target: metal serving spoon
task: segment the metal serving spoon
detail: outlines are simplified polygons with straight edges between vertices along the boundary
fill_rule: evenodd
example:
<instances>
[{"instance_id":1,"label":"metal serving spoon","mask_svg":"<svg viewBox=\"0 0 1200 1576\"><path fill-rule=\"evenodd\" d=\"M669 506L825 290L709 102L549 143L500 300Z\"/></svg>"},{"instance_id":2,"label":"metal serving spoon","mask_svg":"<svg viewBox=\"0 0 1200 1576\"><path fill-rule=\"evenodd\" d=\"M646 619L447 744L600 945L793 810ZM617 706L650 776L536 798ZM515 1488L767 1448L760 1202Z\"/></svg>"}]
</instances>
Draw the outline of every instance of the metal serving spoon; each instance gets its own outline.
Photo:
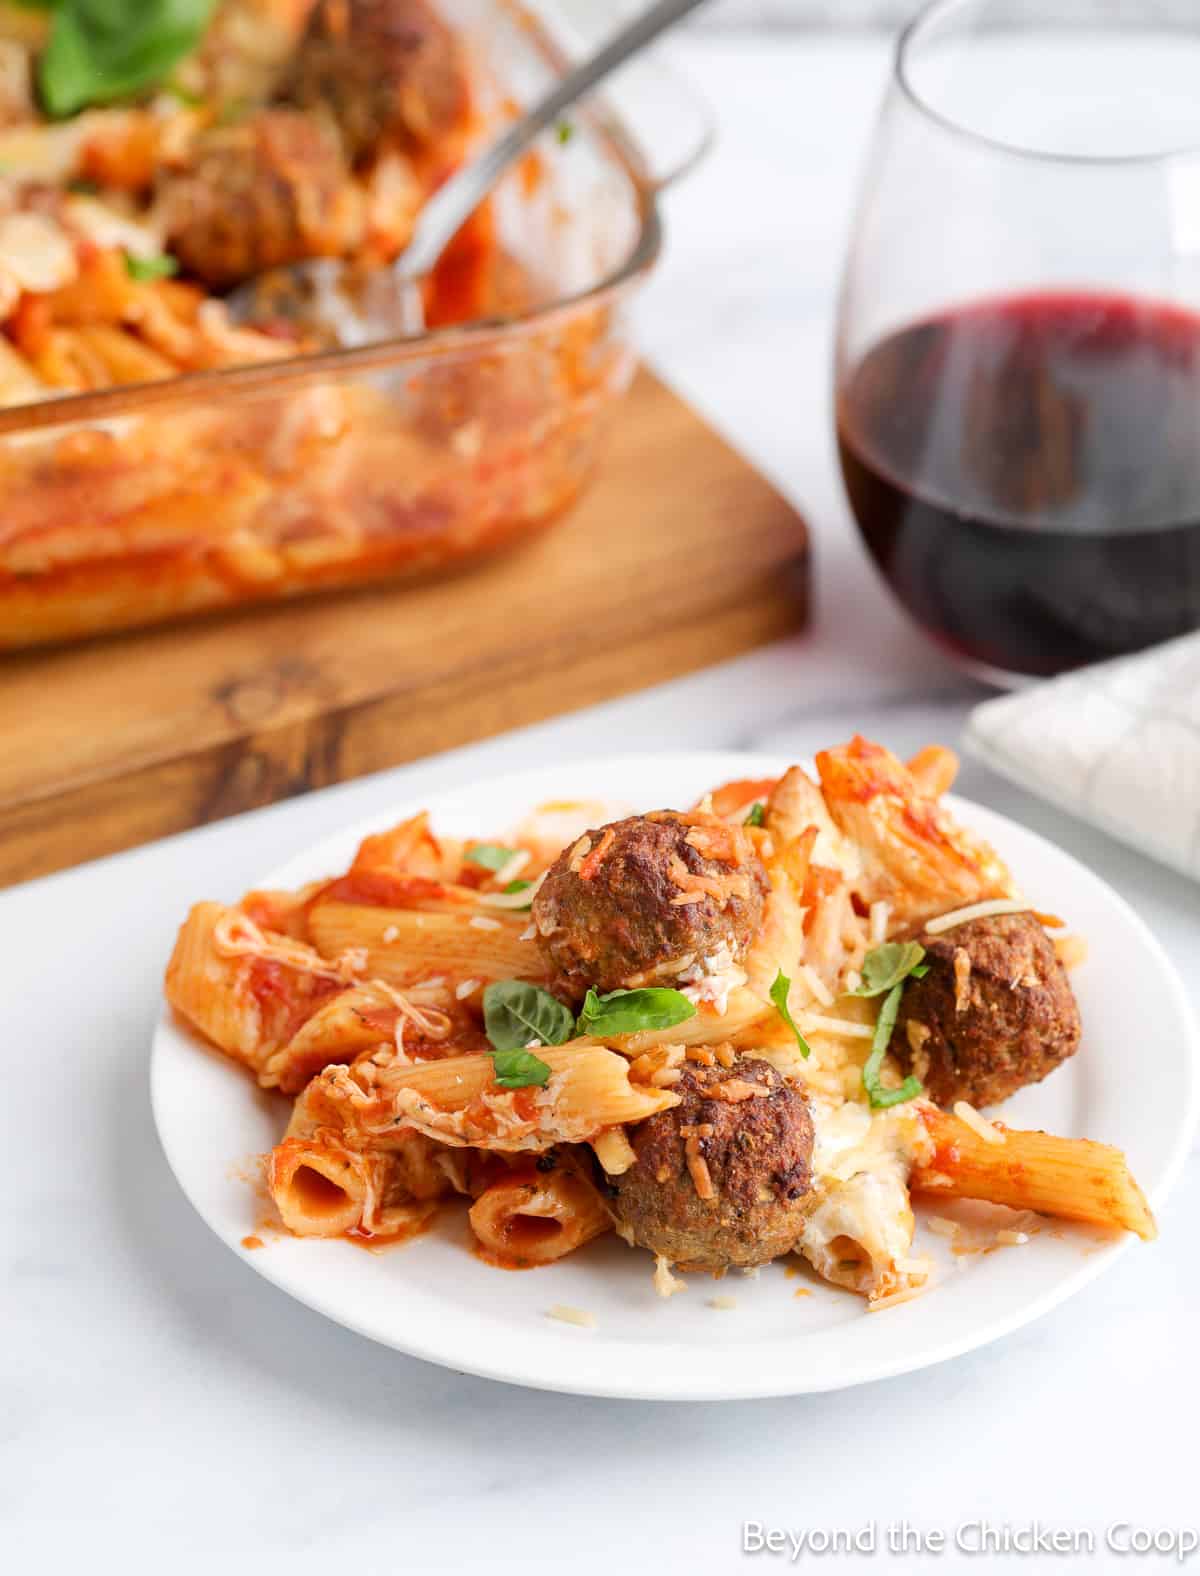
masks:
<instances>
[{"instance_id":1,"label":"metal serving spoon","mask_svg":"<svg viewBox=\"0 0 1200 1576\"><path fill-rule=\"evenodd\" d=\"M707 0L661 0L621 29L612 39L555 85L532 109L455 173L422 208L407 247L391 265L364 272L339 259L312 260L275 270L244 283L225 299L234 321L250 322L274 315L296 319L321 332L334 345L350 348L400 335L419 334L425 330L420 283L430 274L454 236L514 162L567 110L649 43Z\"/></svg>"}]
</instances>

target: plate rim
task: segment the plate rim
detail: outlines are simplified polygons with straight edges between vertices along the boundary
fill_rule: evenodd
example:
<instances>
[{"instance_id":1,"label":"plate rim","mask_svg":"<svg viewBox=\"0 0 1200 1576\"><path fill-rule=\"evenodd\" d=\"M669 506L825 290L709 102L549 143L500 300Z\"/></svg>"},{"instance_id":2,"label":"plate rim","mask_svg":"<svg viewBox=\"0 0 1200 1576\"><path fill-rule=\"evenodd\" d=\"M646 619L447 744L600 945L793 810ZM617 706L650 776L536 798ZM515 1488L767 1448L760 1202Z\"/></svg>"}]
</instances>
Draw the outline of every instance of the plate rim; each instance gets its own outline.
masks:
<instances>
[{"instance_id":1,"label":"plate rim","mask_svg":"<svg viewBox=\"0 0 1200 1576\"><path fill-rule=\"evenodd\" d=\"M270 1257L242 1253L186 1183L188 1167L177 1163L164 1114L164 1079L169 1078L173 1041L182 1040L208 1056L220 1054L187 1035L164 1000L154 1028L149 1069L150 1102L158 1143L176 1184L202 1222L239 1261L284 1294L340 1326L384 1347L460 1373L546 1392L610 1399L684 1402L759 1399L829 1393L925 1369L989 1345L1045 1316L1099 1277L1136 1243L1130 1234L1089 1253L1076 1269L1060 1276L1044 1292L952 1339L935 1335L918 1345L901 1346L894 1359L878 1358L800 1382L786 1374L762 1374L748 1381L736 1364L726 1376L710 1371L704 1384L688 1385L673 1377L655 1382L625 1379L618 1354L627 1341L605 1349L610 1373L597 1374L593 1357L586 1378L486 1361L487 1346L445 1347L424 1334L387 1331L336 1304L336 1297L298 1286ZM777 751L685 750L583 757L451 782L415 797L401 790L393 803L322 834L244 889L295 882L294 867L317 859L325 848L369 836L420 805L436 816L439 801L491 786L499 790L521 781L552 780L567 764L574 774L603 768L605 773L714 772L713 778L775 774L795 760ZM1188 1086L1164 1161L1145 1193L1157 1212L1176 1186L1200 1129L1200 1025L1178 970L1151 929L1122 894L1071 852L1001 811L951 793L945 800L966 822L976 810L1073 865L1102 890L1135 933L1165 985L1171 1013L1183 1031ZM228 1166L231 1157L217 1157L217 1163Z\"/></svg>"}]
</instances>

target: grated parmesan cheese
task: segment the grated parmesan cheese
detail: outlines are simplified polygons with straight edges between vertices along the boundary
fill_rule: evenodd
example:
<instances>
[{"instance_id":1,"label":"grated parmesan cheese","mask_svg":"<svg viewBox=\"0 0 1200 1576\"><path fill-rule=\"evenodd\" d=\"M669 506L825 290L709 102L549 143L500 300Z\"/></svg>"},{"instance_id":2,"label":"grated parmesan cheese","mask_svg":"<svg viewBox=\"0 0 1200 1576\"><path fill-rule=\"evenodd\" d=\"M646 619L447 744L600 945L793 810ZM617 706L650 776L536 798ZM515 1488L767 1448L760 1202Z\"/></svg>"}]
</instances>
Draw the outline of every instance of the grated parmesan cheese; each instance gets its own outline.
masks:
<instances>
[{"instance_id":1,"label":"grated parmesan cheese","mask_svg":"<svg viewBox=\"0 0 1200 1576\"><path fill-rule=\"evenodd\" d=\"M715 1310L728 1311L736 1310L737 1304L736 1299L731 1296L716 1296L707 1300L707 1306Z\"/></svg>"},{"instance_id":2,"label":"grated parmesan cheese","mask_svg":"<svg viewBox=\"0 0 1200 1576\"><path fill-rule=\"evenodd\" d=\"M800 1017L802 1031L823 1032L848 1038L874 1039L874 1030L871 1026L851 1021L831 1018L819 1015L804 1013Z\"/></svg>"},{"instance_id":3,"label":"grated parmesan cheese","mask_svg":"<svg viewBox=\"0 0 1200 1576\"><path fill-rule=\"evenodd\" d=\"M931 935L936 935L973 920L1003 915L1029 912L1028 902L1010 899L997 899L984 901L953 910L927 922L924 930Z\"/></svg>"},{"instance_id":4,"label":"grated parmesan cheese","mask_svg":"<svg viewBox=\"0 0 1200 1576\"><path fill-rule=\"evenodd\" d=\"M940 1237L952 1239L958 1235L961 1229L959 1223L946 1217L934 1216L925 1217L924 1224L931 1233Z\"/></svg>"},{"instance_id":5,"label":"grated parmesan cheese","mask_svg":"<svg viewBox=\"0 0 1200 1576\"><path fill-rule=\"evenodd\" d=\"M544 871L526 888L514 893L498 892L481 892L476 894L476 899L479 904L498 909L524 910L529 907L539 891L548 873Z\"/></svg>"},{"instance_id":6,"label":"grated parmesan cheese","mask_svg":"<svg viewBox=\"0 0 1200 1576\"><path fill-rule=\"evenodd\" d=\"M930 1287L926 1284L921 1286L907 1287L879 1298L868 1301L867 1312L881 1311L914 1300L926 1294Z\"/></svg>"},{"instance_id":7,"label":"grated parmesan cheese","mask_svg":"<svg viewBox=\"0 0 1200 1576\"><path fill-rule=\"evenodd\" d=\"M799 977L807 987L814 998L821 1006L828 1007L833 1005L835 997L815 970L810 965L802 964L798 971Z\"/></svg>"},{"instance_id":8,"label":"grated parmesan cheese","mask_svg":"<svg viewBox=\"0 0 1200 1576\"><path fill-rule=\"evenodd\" d=\"M500 868L495 871L494 880L497 886L502 887L518 877L523 869L529 862L532 856L528 850L518 848Z\"/></svg>"},{"instance_id":9,"label":"grated parmesan cheese","mask_svg":"<svg viewBox=\"0 0 1200 1576\"><path fill-rule=\"evenodd\" d=\"M560 1304L555 1304L547 1310L546 1317L581 1328L596 1328L596 1318L591 1312L570 1305Z\"/></svg>"},{"instance_id":10,"label":"grated parmesan cheese","mask_svg":"<svg viewBox=\"0 0 1200 1576\"><path fill-rule=\"evenodd\" d=\"M659 1296L665 1299L685 1290L688 1283L672 1274L671 1262L664 1255L656 1254L653 1278L654 1289Z\"/></svg>"},{"instance_id":11,"label":"grated parmesan cheese","mask_svg":"<svg viewBox=\"0 0 1200 1576\"><path fill-rule=\"evenodd\" d=\"M987 1143L995 1145L1003 1145L1006 1141L1006 1134L980 1114L972 1105L965 1101L959 1100L954 1104L953 1114Z\"/></svg>"}]
</instances>

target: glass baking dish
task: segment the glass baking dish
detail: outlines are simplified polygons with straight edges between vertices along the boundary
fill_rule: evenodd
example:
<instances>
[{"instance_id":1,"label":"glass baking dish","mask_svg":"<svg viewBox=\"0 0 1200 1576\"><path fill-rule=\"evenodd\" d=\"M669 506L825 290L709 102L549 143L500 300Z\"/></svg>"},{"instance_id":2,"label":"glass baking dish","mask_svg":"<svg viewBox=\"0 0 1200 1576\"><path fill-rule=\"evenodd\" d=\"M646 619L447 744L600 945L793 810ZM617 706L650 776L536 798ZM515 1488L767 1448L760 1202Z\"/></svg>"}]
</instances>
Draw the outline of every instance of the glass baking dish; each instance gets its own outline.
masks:
<instances>
[{"instance_id":1,"label":"glass baking dish","mask_svg":"<svg viewBox=\"0 0 1200 1576\"><path fill-rule=\"evenodd\" d=\"M595 469L609 421L634 372L626 306L661 251L660 191L708 145L708 117L674 80L656 68L649 87L627 78L613 98L574 117L501 183L490 218L523 279L521 308L509 315L348 351L324 352L0 409L0 650L63 641L221 608L459 566L549 526L578 495ZM478 100L490 124L542 91L566 60L560 34L523 7L500 0L444 0L439 8L467 39ZM651 111L657 168L626 128L642 119L630 93Z\"/></svg>"}]
</instances>

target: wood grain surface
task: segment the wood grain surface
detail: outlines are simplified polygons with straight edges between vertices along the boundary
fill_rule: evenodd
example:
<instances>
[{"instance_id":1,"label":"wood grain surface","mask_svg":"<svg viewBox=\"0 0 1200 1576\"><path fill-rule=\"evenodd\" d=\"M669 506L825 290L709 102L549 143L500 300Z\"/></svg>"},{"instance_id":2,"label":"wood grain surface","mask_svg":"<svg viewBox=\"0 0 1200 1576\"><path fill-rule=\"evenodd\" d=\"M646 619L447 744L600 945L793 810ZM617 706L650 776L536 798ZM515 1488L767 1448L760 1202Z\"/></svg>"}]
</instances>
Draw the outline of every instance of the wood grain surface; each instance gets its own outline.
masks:
<instances>
[{"instance_id":1,"label":"wood grain surface","mask_svg":"<svg viewBox=\"0 0 1200 1576\"><path fill-rule=\"evenodd\" d=\"M228 815L560 714L724 660L800 627L808 608L807 534L802 520L780 495L664 385L643 371L623 407L601 477L558 527L472 572L426 584L379 587L0 661L0 841L0 885L16 882Z\"/></svg>"}]
</instances>

